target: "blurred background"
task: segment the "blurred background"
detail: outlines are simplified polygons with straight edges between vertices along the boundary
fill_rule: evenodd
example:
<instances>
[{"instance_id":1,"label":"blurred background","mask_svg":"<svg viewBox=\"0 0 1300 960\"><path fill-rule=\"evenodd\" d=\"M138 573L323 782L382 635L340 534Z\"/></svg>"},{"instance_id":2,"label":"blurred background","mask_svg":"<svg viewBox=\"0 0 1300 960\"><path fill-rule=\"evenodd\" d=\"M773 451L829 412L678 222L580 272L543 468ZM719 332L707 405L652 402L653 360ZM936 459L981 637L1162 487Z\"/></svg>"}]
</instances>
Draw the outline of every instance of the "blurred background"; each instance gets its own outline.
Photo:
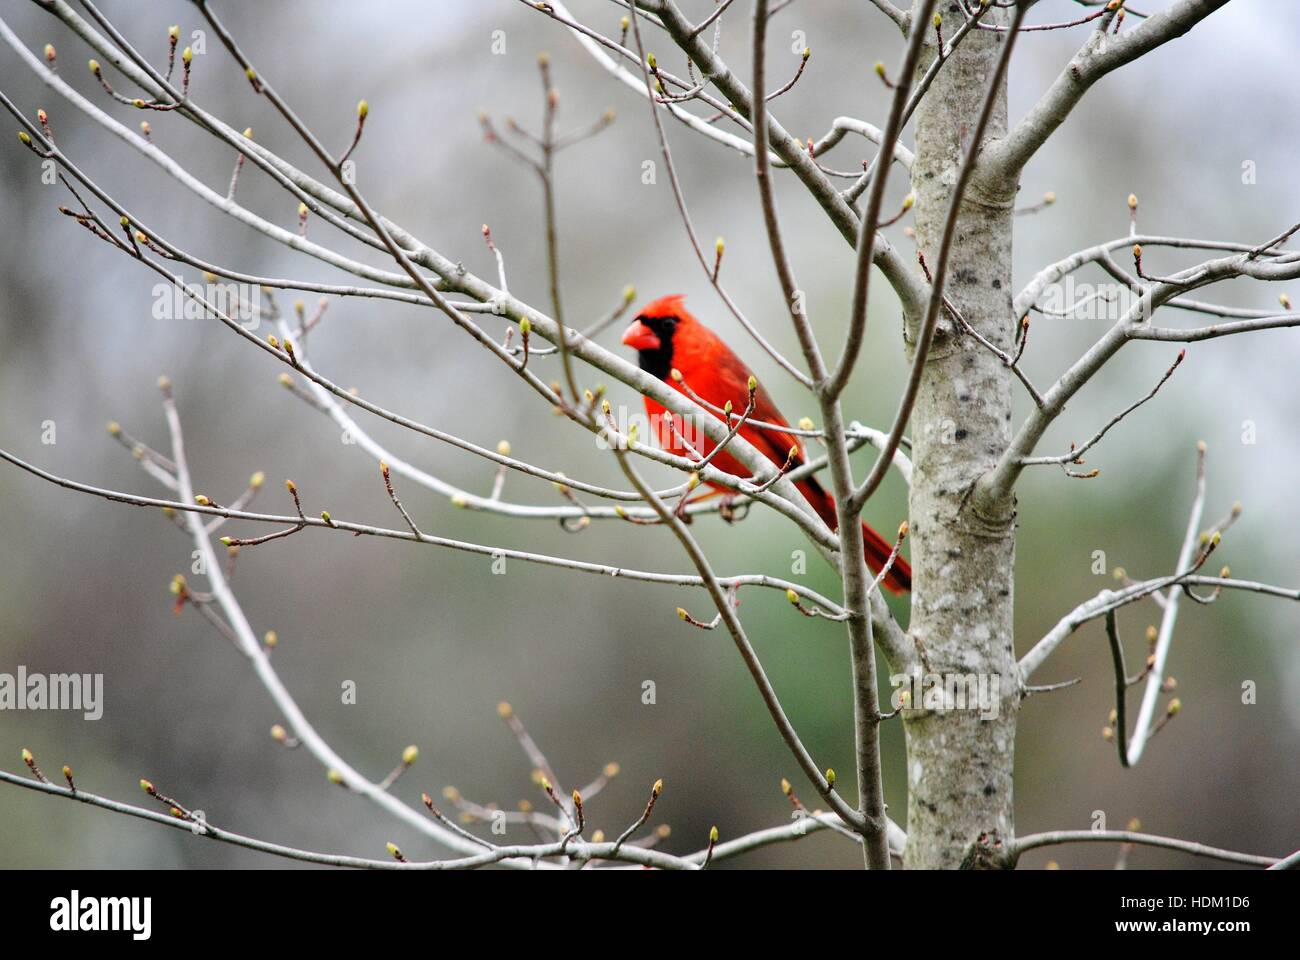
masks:
<instances>
[{"instance_id":1,"label":"blurred background","mask_svg":"<svg viewBox=\"0 0 1300 960\"><path fill-rule=\"evenodd\" d=\"M545 802L495 705L508 699L568 787L585 783L613 760L623 772L587 809L591 826L615 834L637 816L656 777L667 783L654 820L674 828L663 849L691 852L717 823L724 838L787 821L782 775L811 798L726 634L686 628L673 613L678 604L707 617L704 594L512 563L497 577L484 557L311 531L241 552L233 585L256 631L278 631L274 663L309 718L348 761L378 780L414 742L422 758L394 790L410 803L449 784L480 803ZM550 52L564 131L616 109L613 128L562 155L557 169L565 308L575 326L600 318L632 283L641 301L674 291L745 354L792 421L815 409L727 315L692 256L664 174L644 185L642 162L660 159L646 102L608 76L560 26L515 1L314 5L294 2L217 6L255 63L326 143L340 149L352 136L357 99L371 103L357 182L374 205L469 270L495 277L479 228L490 223L515 293L545 309L544 249L537 178L482 138L477 112L537 127L541 106L536 54ZM143 776L219 825L285 844L376 857L392 839L413 859L445 852L328 782L314 759L269 737L280 717L244 659L191 608L174 617L167 582L190 567L190 542L160 515L63 491L6 464L0 473L0 671L103 673L106 710L98 722L68 712L0 712L0 768L19 771L24 746L51 772L70 762L82 788L135 802ZM281 368L213 321L153 319L153 275L57 214L66 192L41 182L39 161L9 135L0 154L0 212L7 229L0 269L0 446L64 477L153 496L161 490L104 431L108 419L161 450L168 443L154 380L172 376L197 489L228 504L257 469L268 475L259 508L290 511L280 480L293 477L310 512L399 527L372 460L275 381ZM1136 769L1123 771L1101 731L1114 696L1102 624L1083 627L1034 678L1083 682L1023 706L1017 750L1017 830L1089 827L1093 818L1267 855L1297 846L1300 726L1300 606L1236 593L1211 606L1185 605L1169 662L1184 707ZM1020 485L1016 648L1022 653L1070 608L1114 581L1092 572L1094 550L1139 577L1168 573L1178 552L1193 489L1196 440L1209 443L1207 524L1241 501L1245 511L1216 556L1238 576L1294 586L1300 573L1294 479L1300 466L1296 331L1194 344L1174 378L1087 457L1099 478L1073 481L1054 468L1029 470ZM1128 231L1127 194L1137 194L1142 232L1260 242L1297 220L1294 138L1279 117L1277 93L1300 82L1293 46L1300 6L1272 0L1230 5L1186 36L1101 82L1025 171L1023 205L1055 191L1056 205L1016 223L1016 287L1047 262ZM316 368L380 403L488 447L508 438L519 458L621 487L611 458L535 403L535 396L436 312L367 300L335 300L312 338ZM120 201L190 253L257 274L349 283L351 278L238 226L46 89L9 47L0 47L0 88L29 115L45 107L61 148ZM771 85L792 76L805 42L814 52L804 77L773 109L792 133L818 138L843 113L882 123L888 103L871 65L897 62L901 38L870 5L798 2L773 21ZM285 867L284 862L10 787L0 788L0 867ZM787 355L797 356L764 240L748 160L664 118L701 241L727 237L723 279L743 309ZM742 614L788 711L821 764L852 770L851 691L846 643L835 625L794 616L779 592L745 591ZM667 531L605 522L573 536L554 524L466 512L408 482L398 492L426 532L667 572L690 567ZM235 157L179 117L111 104L85 68L87 46L35 5L7 4L3 18L33 53L53 42L63 78L128 126L149 119L155 142L216 191L225 192ZM826 343L838 343L850 293L852 252L791 176L777 177L782 216L811 314ZM1039 451L1061 453L1150 389L1173 360L1178 344L1133 343L1072 402ZM199 103L322 180L321 170L209 35L191 87ZM808 545L772 513L757 508L737 527L707 517L694 526L720 571L791 575L791 553ZM903 377L896 301L876 283L864 362L846 403L851 417L887 427ZM1013 59L1010 113L1021 117L1087 35L1081 27L1025 36ZM495 470L483 461L371 418L363 424L402 456L456 484L488 494ZM1035 319L1025 365L1039 383L1049 382L1104 330L1104 319ZM163 62L167 26L180 23L183 43L205 25L186 2L102 4L135 47ZM858 867L860 853L825 833L734 861L745 866ZM292 231L298 203L249 164L240 177L238 201ZM902 729L884 725L886 794L896 817L906 811ZM1091 844L1028 854L1021 865L1112 866L1114 848ZM1241 281L1212 288L1205 299L1251 307L1276 307L1279 287ZM747 75L748 3L726 16L721 53ZM882 531L905 518L905 490L892 475L867 511ZM1159 610L1149 603L1122 614L1132 665ZM615 36L621 10L604 0L578 0L575 15ZM521 502L558 503L550 484L511 475L504 495ZM313 222L310 237L389 270L382 257ZM645 38L667 69L685 76L683 57L651 26ZM1130 866L1209 866L1185 856L1139 849ZM871 151L850 137L826 160L854 169ZM833 596L837 581L815 554L802 580ZM1044 0L1034 22L1077 18L1076 3ZM1146 268L1164 274L1194 261L1158 249ZM612 399L640 407L629 388L613 386ZM1242 705L1243 682L1257 684L1257 704ZM686 12L701 19L713 4L688 0ZM911 257L903 221L889 235ZM345 682L356 683L356 704L340 702ZM1209 322L1170 311L1163 323ZM896 176L887 210L907 191ZM618 350L618 324L601 341Z\"/></svg>"}]
</instances>

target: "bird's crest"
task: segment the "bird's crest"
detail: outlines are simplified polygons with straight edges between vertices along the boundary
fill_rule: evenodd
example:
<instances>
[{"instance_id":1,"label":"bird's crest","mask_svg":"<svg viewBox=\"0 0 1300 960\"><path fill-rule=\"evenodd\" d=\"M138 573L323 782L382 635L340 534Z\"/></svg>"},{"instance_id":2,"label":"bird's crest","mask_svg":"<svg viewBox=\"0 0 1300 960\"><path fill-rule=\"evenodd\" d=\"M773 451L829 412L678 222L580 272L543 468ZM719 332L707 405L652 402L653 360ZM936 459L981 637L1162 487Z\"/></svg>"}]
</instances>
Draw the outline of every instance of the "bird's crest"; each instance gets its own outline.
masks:
<instances>
[{"instance_id":1,"label":"bird's crest","mask_svg":"<svg viewBox=\"0 0 1300 960\"><path fill-rule=\"evenodd\" d=\"M645 305L639 312L639 316L650 318L662 318L671 317L681 320L692 318L683 305L685 294L671 294L657 299Z\"/></svg>"}]
</instances>

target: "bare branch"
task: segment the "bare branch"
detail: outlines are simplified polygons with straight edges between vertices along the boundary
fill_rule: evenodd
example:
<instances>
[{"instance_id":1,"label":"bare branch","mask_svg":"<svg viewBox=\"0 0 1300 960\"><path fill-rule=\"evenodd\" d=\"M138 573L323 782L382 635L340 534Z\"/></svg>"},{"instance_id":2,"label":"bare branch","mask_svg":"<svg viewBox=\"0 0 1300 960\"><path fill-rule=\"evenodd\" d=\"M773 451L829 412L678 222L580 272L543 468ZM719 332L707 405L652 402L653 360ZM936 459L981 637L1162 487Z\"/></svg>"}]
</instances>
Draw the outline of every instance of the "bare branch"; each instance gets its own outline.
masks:
<instances>
[{"instance_id":1,"label":"bare branch","mask_svg":"<svg viewBox=\"0 0 1300 960\"><path fill-rule=\"evenodd\" d=\"M1109 36L1107 31L1113 11L1102 17L1097 28L1046 93L1005 139L991 145L981 158L981 180L989 184L1012 181L1037 150L1063 122L1090 87L1105 75L1187 32L1199 22L1226 4L1229 0L1178 0L1172 6L1148 18L1139 28L1117 37Z\"/></svg>"},{"instance_id":2,"label":"bare branch","mask_svg":"<svg viewBox=\"0 0 1300 960\"><path fill-rule=\"evenodd\" d=\"M528 320L535 330L554 342L559 330L550 318L482 281L424 245L389 220L378 218L390 242L403 244L421 264L437 271L443 284L451 277L457 289L493 306L493 311L519 322ZM622 359L585 340L575 339L569 345L574 355L632 386L674 412L685 416L693 411L682 395ZM244 211L240 219L294 248L320 256L323 260L383 282L406 286L427 286L430 282L421 276L390 274L359 265L326 251L320 252L298 235L280 230ZM250 157L255 155L292 181L296 188L343 210L348 216L365 219L361 208L355 201L331 191L257 145L245 140ZM827 546L835 541L805 503L794 486L783 479L775 485L772 502L789 501L789 516ZM105 56L126 71L132 66L60 0L53 0L52 10ZM755 472L761 471L767 461L742 438L737 438L730 453ZM460 315L457 323L479 343L500 356L503 349ZM138 149L153 148L151 144L117 125L117 133ZM701 426L715 441L726 431L722 423L705 418ZM200 114L204 128L220 132L224 140L229 129ZM202 194L202 185L173 166L164 166ZM661 452L639 447L637 453L667 462L673 458ZM83 101L78 104L107 125L115 124ZM548 396L549 389L534 377L528 376L530 386ZM0 33L21 50L16 37L0 22ZM152 82L138 70L132 77L141 84ZM729 486L735 478L719 473L719 481ZM56 76L37 63L48 83ZM121 209L104 195L100 196L115 209ZM229 131L229 139L234 142L239 135ZM216 197L216 205L223 206L224 198ZM148 153L155 161L161 157ZM224 207L232 215L237 211Z\"/></svg>"},{"instance_id":3,"label":"bare branch","mask_svg":"<svg viewBox=\"0 0 1300 960\"><path fill-rule=\"evenodd\" d=\"M879 146L883 138L883 130L865 121L850 117L842 116L835 119L830 130L819 140L815 141L812 150L815 157L821 157L840 142L849 133L854 133ZM910 171L915 158L913 152L901 143L895 143L893 160ZM870 178L865 172L860 179L862 183L861 189L855 186L845 193L847 199L851 193L854 198L864 189Z\"/></svg>"},{"instance_id":4,"label":"bare branch","mask_svg":"<svg viewBox=\"0 0 1300 960\"><path fill-rule=\"evenodd\" d=\"M1267 330L1292 328L1300 325L1300 313L1293 312L1195 328L1185 329L1151 326L1136 327L1130 334L1130 339L1182 342L1194 342L1233 335Z\"/></svg>"},{"instance_id":5,"label":"bare branch","mask_svg":"<svg viewBox=\"0 0 1300 960\"><path fill-rule=\"evenodd\" d=\"M326 529L359 535L411 541L491 557L501 557L611 577L668 585L689 586L705 586L699 576L655 573L617 566L582 561L475 543L346 521L333 518L328 522L320 518L257 513L213 505L201 505L191 501L152 498L98 487L54 475L0 448L0 458L44 480L69 490L131 505L284 526L302 526L315 529ZM842 611L838 604L800 584L762 575L725 576L718 581L726 586L757 585L786 592L790 590L834 613Z\"/></svg>"},{"instance_id":6,"label":"bare branch","mask_svg":"<svg viewBox=\"0 0 1300 960\"><path fill-rule=\"evenodd\" d=\"M891 444L873 466L872 471L853 495L853 506L859 510L880 485L910 415L918 393L942 305L949 258L963 198L975 172L977 161L984 147L983 139L997 100L997 94L1018 35L1016 29L1022 23L1027 7L1017 4L1011 22L1012 28L1000 51L976 125L951 194L925 314L918 326L911 373L891 431Z\"/></svg>"},{"instance_id":7,"label":"bare branch","mask_svg":"<svg viewBox=\"0 0 1300 960\"><path fill-rule=\"evenodd\" d=\"M857 244L858 219L848 204L822 172L801 142L786 131L776 119L768 114L768 135L774 152L786 162L825 211L841 234L849 243ZM672 38L700 69L707 74L742 115L752 119L753 100L750 92L708 45L690 36L691 25L672 0L666 0L661 17ZM907 314L919 314L923 296L919 283L897 251L883 238L877 238L876 261L899 297Z\"/></svg>"},{"instance_id":8,"label":"bare branch","mask_svg":"<svg viewBox=\"0 0 1300 960\"><path fill-rule=\"evenodd\" d=\"M844 343L839 360L823 388L828 396L833 398L842 393L852 373L861 349L866 325L870 275L885 188L892 163L875 163L866 205L859 229L856 246L857 256L853 291L850 302L850 315ZM931 13L937 0L924 0L918 8L909 40L899 70L899 81L894 92L889 115L881 139L880 157L892 157L905 120L903 115L918 62L923 48Z\"/></svg>"},{"instance_id":9,"label":"bare branch","mask_svg":"<svg viewBox=\"0 0 1300 960\"><path fill-rule=\"evenodd\" d=\"M897 7L889 0L868 0L873 6L895 23L905 37L908 32L908 27L911 17L910 13Z\"/></svg>"},{"instance_id":10,"label":"bare branch","mask_svg":"<svg viewBox=\"0 0 1300 960\"><path fill-rule=\"evenodd\" d=\"M706 849L681 858L631 844L555 842L531 845L492 846L485 852L482 839L460 832L477 852L451 860L415 861L370 859L318 852L281 845L221 829L205 821L197 823L146 808L123 803L93 793L29 779L0 770L0 782L67 799L187 832L192 835L287 859L328 866L380 870L466 870L495 864L516 865L532 870L542 858L564 856L580 863L601 860L672 870L696 870L709 854ZM794 841L828 827L835 821L827 814L814 813L793 823L755 832L715 846L712 850L712 860L723 860L776 843ZM899 852L902 848L902 832L896 827L892 840Z\"/></svg>"},{"instance_id":11,"label":"bare branch","mask_svg":"<svg viewBox=\"0 0 1300 960\"><path fill-rule=\"evenodd\" d=\"M1128 765L1136 765L1142 756L1150 736L1158 698L1162 690L1167 660L1172 643L1182 589L1171 589L1167 595L1154 653L1154 662L1147 676L1147 682L1131 742L1128 748ZM1174 569L1183 570L1189 566L1197 549L1206 495L1205 461L1206 447L1202 441L1197 447L1196 488L1184 540Z\"/></svg>"},{"instance_id":12,"label":"bare branch","mask_svg":"<svg viewBox=\"0 0 1300 960\"><path fill-rule=\"evenodd\" d=\"M340 781L353 790L365 796L394 816L454 850L467 851L465 841L429 821L361 775L337 754L309 722L283 684L230 589L206 531L200 511L192 508L197 506L186 461L179 418L168 387L165 394L164 410L172 440L178 490L183 503L173 504L173 509L184 511L195 546L200 555L211 592L225 613L227 623L237 639L239 649L250 661L259 679L284 717L293 734L324 767L337 772ZM1 450L0 456L33 472L39 472ZM70 486L65 480L59 485Z\"/></svg>"},{"instance_id":13,"label":"bare branch","mask_svg":"<svg viewBox=\"0 0 1300 960\"><path fill-rule=\"evenodd\" d=\"M754 167L763 218L777 276L788 312L811 376L803 381L807 387L819 384L826 376L825 365L788 259L782 237L770 179L768 156L769 115L766 106L765 81L766 32L769 13L766 0L755 0L753 16L753 83L751 92L758 114L754 127L755 163Z\"/></svg>"},{"instance_id":14,"label":"bare branch","mask_svg":"<svg viewBox=\"0 0 1300 960\"><path fill-rule=\"evenodd\" d=\"M1102 842L1115 842L1157 847L1228 862L1267 867L1279 862L1275 857L1259 856L1207 846L1196 842L1127 831L1062 830L1017 837L1009 842L1009 855L1013 862L1026 851L1042 847L1071 843Z\"/></svg>"},{"instance_id":15,"label":"bare branch","mask_svg":"<svg viewBox=\"0 0 1300 960\"><path fill-rule=\"evenodd\" d=\"M1143 332L1151 330L1150 320L1155 310L1191 289L1241 276L1264 280L1285 280L1300 276L1300 256L1290 255L1264 261L1251 259L1247 254L1238 254L1204 262L1171 276L1171 282L1155 282L1143 288L1135 302L1113 326L1043 394L1043 403L1029 415L993 469L980 478L973 491L974 502L986 508L1003 500L1009 493L1047 427L1059 416L1067 402L1131 339L1184 339L1162 331L1152 336ZM1278 318L1264 318L1190 332L1193 339L1225 335L1222 328L1228 327L1232 333L1282 326L1300 325L1300 314Z\"/></svg>"},{"instance_id":16,"label":"bare branch","mask_svg":"<svg viewBox=\"0 0 1300 960\"><path fill-rule=\"evenodd\" d=\"M1164 384L1173 374L1185 358L1185 351L1180 351L1174 362L1148 394L1131 404L1109 421L1090 439L1080 446L1076 447L1072 445L1069 452L1060 456L1027 458L1021 462L1025 465L1053 464L1058 465L1082 463L1081 456L1104 437L1108 431L1136 409L1152 399Z\"/></svg>"},{"instance_id":17,"label":"bare branch","mask_svg":"<svg viewBox=\"0 0 1300 960\"><path fill-rule=\"evenodd\" d=\"M718 271L712 267L697 237L677 175L665 133L656 106L651 98L652 119L678 210L686 228L689 240L699 262L710 282L732 314L746 331L779 366L806 387L812 381L769 343L739 309L718 281ZM640 57L643 77L647 90L652 89L649 70L638 24L634 20L633 31Z\"/></svg>"},{"instance_id":18,"label":"bare branch","mask_svg":"<svg viewBox=\"0 0 1300 960\"><path fill-rule=\"evenodd\" d=\"M1111 652L1115 676L1116 696L1114 731L1121 766L1129 768L1127 721L1127 692L1130 682L1127 672L1123 651L1122 641L1119 635L1115 609L1110 609L1105 616L1106 631Z\"/></svg>"},{"instance_id":19,"label":"bare branch","mask_svg":"<svg viewBox=\"0 0 1300 960\"><path fill-rule=\"evenodd\" d=\"M1044 635L1019 662L1022 682L1028 679L1061 644L1069 636L1081 626L1112 611L1174 586L1208 586L1218 589L1233 589L1300 602L1300 589L1286 588L1255 581L1199 575L1193 570L1180 571L1170 576L1133 583L1118 591L1104 590L1077 606Z\"/></svg>"},{"instance_id":20,"label":"bare branch","mask_svg":"<svg viewBox=\"0 0 1300 960\"><path fill-rule=\"evenodd\" d=\"M732 601L715 576L707 558L685 526L653 493L640 477L623 452L615 446L614 452L629 481L638 489L676 536L697 570L782 736L810 783L845 823L861 834L868 845L885 841L886 831L884 823L871 823L845 802L811 757L788 718L757 656L737 615Z\"/></svg>"}]
</instances>

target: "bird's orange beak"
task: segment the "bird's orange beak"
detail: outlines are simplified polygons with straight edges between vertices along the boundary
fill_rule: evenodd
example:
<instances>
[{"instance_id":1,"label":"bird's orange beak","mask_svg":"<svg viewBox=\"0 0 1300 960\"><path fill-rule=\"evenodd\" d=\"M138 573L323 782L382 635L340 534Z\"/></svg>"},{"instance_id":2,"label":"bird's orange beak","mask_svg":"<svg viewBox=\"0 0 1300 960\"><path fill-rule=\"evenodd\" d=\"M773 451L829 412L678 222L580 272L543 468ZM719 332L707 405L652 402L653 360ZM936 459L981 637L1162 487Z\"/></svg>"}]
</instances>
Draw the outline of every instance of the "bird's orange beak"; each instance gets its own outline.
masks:
<instances>
[{"instance_id":1,"label":"bird's orange beak","mask_svg":"<svg viewBox=\"0 0 1300 960\"><path fill-rule=\"evenodd\" d=\"M640 319L636 319L625 331L622 338L622 343L638 351L656 350L660 348L661 342L658 336L644 323Z\"/></svg>"}]
</instances>

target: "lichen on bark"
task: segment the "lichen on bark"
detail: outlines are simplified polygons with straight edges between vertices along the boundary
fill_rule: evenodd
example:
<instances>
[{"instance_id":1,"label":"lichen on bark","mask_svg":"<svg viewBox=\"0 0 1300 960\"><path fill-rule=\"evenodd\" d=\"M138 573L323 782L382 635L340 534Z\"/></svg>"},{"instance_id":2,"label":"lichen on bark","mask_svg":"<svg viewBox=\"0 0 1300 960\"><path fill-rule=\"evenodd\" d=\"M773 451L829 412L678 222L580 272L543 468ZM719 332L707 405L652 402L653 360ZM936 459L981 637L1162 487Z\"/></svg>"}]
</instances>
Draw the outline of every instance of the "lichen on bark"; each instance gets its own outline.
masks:
<instances>
[{"instance_id":1,"label":"lichen on bark","mask_svg":"<svg viewBox=\"0 0 1300 960\"><path fill-rule=\"evenodd\" d=\"M1013 628L1015 542L1013 503L977 511L967 497L975 481L994 464L1011 440L1012 374L991 352L941 318L911 421L914 471L909 503L914 576L909 632L918 644L921 671L933 674L974 674L997 686L997 717L986 718L976 709L906 711L908 809L906 862L909 868L959 868L982 834L1014 835L1012 778L1018 687ZM912 172L917 243L921 253L935 257L956 174L982 106L1005 33L975 29L950 56L915 113L916 156ZM1013 353L1011 262L1014 183L989 185L975 178L963 199L949 264L946 294L972 326L996 346ZM1007 125L1005 76L999 90L985 141L1005 136ZM905 350L911 355L916 321L913 316L904 325ZM937 53L937 43L932 39L917 69L920 76ZM989 23L1007 23L1008 11L994 8L984 18ZM940 7L945 19L960 20L956 3Z\"/></svg>"}]
</instances>

